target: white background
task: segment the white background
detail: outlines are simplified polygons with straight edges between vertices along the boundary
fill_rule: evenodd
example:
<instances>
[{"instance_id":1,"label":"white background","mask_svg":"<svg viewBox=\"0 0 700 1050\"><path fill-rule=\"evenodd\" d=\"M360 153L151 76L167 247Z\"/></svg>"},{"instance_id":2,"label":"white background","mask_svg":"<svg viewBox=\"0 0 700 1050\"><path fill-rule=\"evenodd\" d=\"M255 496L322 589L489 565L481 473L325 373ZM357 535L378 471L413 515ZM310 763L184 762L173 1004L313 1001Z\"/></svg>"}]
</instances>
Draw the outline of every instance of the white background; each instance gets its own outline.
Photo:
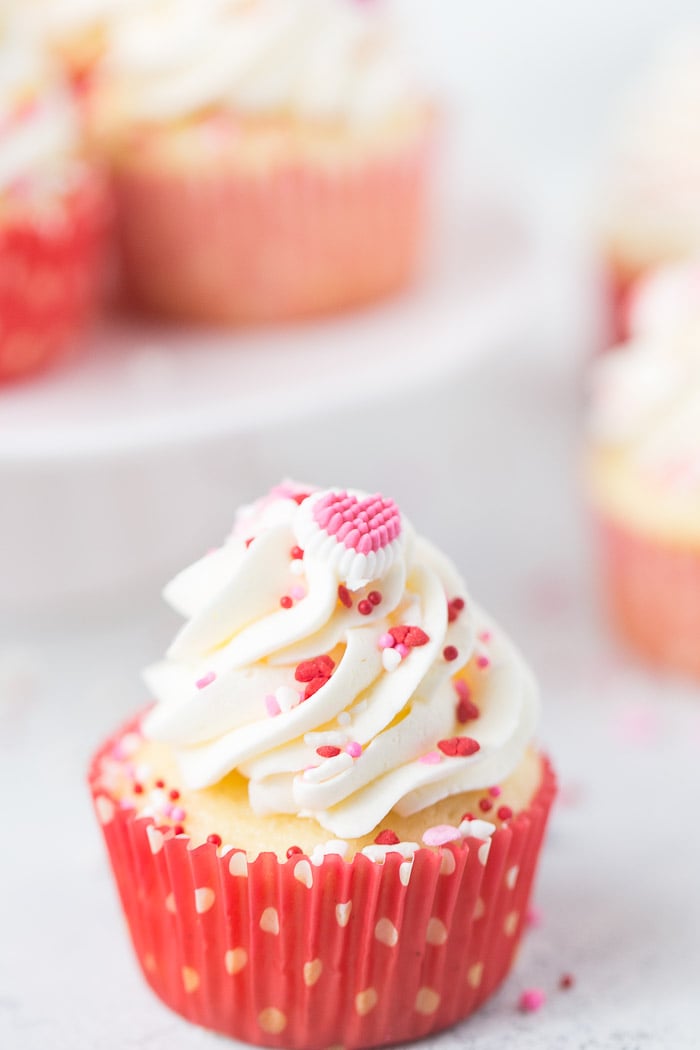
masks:
<instances>
[{"instance_id":1,"label":"white background","mask_svg":"<svg viewBox=\"0 0 700 1050\"><path fill-rule=\"evenodd\" d=\"M92 485L76 475L85 511L74 520L90 563L127 557L139 535L148 535L148 549L133 550L133 561L151 568L78 601L5 606L0 614L0 794L4 824L0 903L0 1046L30 1050L215 1048L221 1042L184 1024L153 1001L131 959L82 781L88 757L101 736L145 699L138 669L161 652L175 625L157 598L157 580L225 532L238 499L251 497L284 474L391 491L422 530L439 542L461 566L472 592L503 621L532 661L542 682L545 705L542 739L561 771L563 791L543 860L536 900L543 913L502 993L467 1025L435 1043L478 1050L695 1050L700 1044L700 912L697 802L700 797L700 696L693 686L656 677L635 666L606 636L595 592L593 562L577 473L582 369L593 343L586 237L601 146L615 101L666 31L692 17L694 3L603 2L399 0L421 39L422 59L447 92L454 131L452 180L471 166L493 171L527 215L546 256L545 280L532 285L538 318L515 314L508 344L470 355L446 377L431 374L396 401L323 413L313 408L291 428L268 419L224 448L214 443L173 452L159 491L143 488L133 460L110 464L101 480L123 518L123 550L114 549L115 534L90 530ZM41 503L54 469L8 475L2 487L32 510L25 531L38 551L60 532L60 507ZM182 506L160 540L139 527L139 510L155 500ZM173 489L194 463L215 496L192 509L187 490ZM536 1016L520 1015L515 1006L519 992L532 985L547 991L547 1004ZM572 971L577 985L569 993L556 990L561 972ZM427 341L426 371L436 357Z\"/></svg>"}]
</instances>

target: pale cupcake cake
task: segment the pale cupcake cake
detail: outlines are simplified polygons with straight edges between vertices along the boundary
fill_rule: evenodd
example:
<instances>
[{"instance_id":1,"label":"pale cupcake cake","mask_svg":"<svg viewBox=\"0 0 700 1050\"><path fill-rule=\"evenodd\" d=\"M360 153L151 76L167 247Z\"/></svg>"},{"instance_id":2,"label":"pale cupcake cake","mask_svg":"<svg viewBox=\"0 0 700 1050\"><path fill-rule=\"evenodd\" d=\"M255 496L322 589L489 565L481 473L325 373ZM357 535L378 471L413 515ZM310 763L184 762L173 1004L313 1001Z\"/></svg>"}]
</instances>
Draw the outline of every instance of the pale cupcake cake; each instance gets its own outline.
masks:
<instances>
[{"instance_id":1,"label":"pale cupcake cake","mask_svg":"<svg viewBox=\"0 0 700 1050\"><path fill-rule=\"evenodd\" d=\"M653 288L654 295L646 303L639 299L636 323L642 332L597 363L593 376L587 457L587 484L599 531L604 593L614 622L622 635L642 654L657 663L696 675L700 674L700 649L698 642L700 623L700 309L692 322L684 300L676 322L669 318L669 302Z\"/></svg>"},{"instance_id":2,"label":"pale cupcake cake","mask_svg":"<svg viewBox=\"0 0 700 1050\"><path fill-rule=\"evenodd\" d=\"M57 360L75 348L94 309L100 286L101 262L107 223L107 201L103 181L83 157L79 122L69 90L24 21L0 11L0 381L22 377Z\"/></svg>"},{"instance_id":3,"label":"pale cupcake cake","mask_svg":"<svg viewBox=\"0 0 700 1050\"><path fill-rule=\"evenodd\" d=\"M137 304L154 311L202 321L235 322L277 320L336 311L396 292L412 278L418 267L426 217L434 113L412 75L385 4L338 0L231 0L147 0L115 21L89 109L94 140L112 167L126 281Z\"/></svg>"},{"instance_id":4,"label":"pale cupcake cake","mask_svg":"<svg viewBox=\"0 0 700 1050\"><path fill-rule=\"evenodd\" d=\"M540 702L531 672L502 630L473 602L452 563L414 530L391 499L350 490L322 490L286 483L240 513L228 541L172 580L165 597L186 621L163 659L145 673L155 703L101 748L92 764L90 783L139 961L151 985L168 1004L194 1021L250 1042L293 1047L368 1046L417 1037L453 1023L471 1012L506 975L521 932L546 819L555 789L551 767L532 744Z\"/></svg>"}]
</instances>

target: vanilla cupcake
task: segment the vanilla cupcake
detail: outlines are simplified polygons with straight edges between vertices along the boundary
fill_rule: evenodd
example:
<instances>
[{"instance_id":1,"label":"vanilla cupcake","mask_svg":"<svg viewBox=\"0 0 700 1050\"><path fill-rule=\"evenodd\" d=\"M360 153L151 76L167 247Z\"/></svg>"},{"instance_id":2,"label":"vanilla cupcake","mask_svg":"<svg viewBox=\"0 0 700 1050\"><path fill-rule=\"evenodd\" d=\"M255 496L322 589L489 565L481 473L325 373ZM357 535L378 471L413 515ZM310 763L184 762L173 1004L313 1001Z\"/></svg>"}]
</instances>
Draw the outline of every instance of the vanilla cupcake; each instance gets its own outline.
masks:
<instances>
[{"instance_id":1,"label":"vanilla cupcake","mask_svg":"<svg viewBox=\"0 0 700 1050\"><path fill-rule=\"evenodd\" d=\"M648 74L629 95L619 120L615 146L610 159L610 173L603 204L602 245L615 315L615 327L618 338L630 334L625 324L628 296L636 281L650 270L700 253L700 33L697 29L669 42Z\"/></svg>"},{"instance_id":2,"label":"vanilla cupcake","mask_svg":"<svg viewBox=\"0 0 700 1050\"><path fill-rule=\"evenodd\" d=\"M337 311L388 295L405 286L416 271L425 226L432 115L412 80L382 5L347 0L210 0L194 5L187 0L145 0L134 14L116 19L94 98L90 124L112 168L125 280L134 300L147 310L182 318L218 322L276 321Z\"/></svg>"},{"instance_id":3,"label":"vanilla cupcake","mask_svg":"<svg viewBox=\"0 0 700 1050\"><path fill-rule=\"evenodd\" d=\"M380 495L283 485L240 514L230 539L168 584L166 598L186 621L167 653L145 676L156 702L100 748L90 770L90 784L138 959L149 984L167 1004L194 1022L249 1042L299 1048L366 1047L416 1038L464 1019L497 987L509 969L521 934L544 828L555 790L552 769L531 743L540 705L535 682L515 647L469 596L453 564L413 530L392 501Z\"/></svg>"},{"instance_id":4,"label":"vanilla cupcake","mask_svg":"<svg viewBox=\"0 0 700 1050\"><path fill-rule=\"evenodd\" d=\"M598 528L604 590L611 617L621 635L649 660L696 676L700 675L700 395L700 310L692 323L688 312L674 323L668 315L668 304L661 299L638 312L637 324L643 324L643 332L609 354L596 365L593 376L586 478Z\"/></svg>"},{"instance_id":5,"label":"vanilla cupcake","mask_svg":"<svg viewBox=\"0 0 700 1050\"><path fill-rule=\"evenodd\" d=\"M13 22L0 16L0 381L16 378L65 356L77 346L94 309L98 297L107 215L104 181L82 160L80 132L72 100L33 38Z\"/></svg>"}]
</instances>

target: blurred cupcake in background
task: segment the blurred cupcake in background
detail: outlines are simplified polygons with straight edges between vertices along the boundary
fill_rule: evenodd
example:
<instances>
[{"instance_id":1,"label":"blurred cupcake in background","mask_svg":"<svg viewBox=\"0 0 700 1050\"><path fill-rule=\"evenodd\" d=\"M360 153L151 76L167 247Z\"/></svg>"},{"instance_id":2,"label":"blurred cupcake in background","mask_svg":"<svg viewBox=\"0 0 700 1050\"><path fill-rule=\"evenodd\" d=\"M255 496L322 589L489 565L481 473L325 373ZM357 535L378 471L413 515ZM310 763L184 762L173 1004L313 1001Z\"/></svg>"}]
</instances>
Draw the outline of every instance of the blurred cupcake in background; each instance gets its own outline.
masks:
<instances>
[{"instance_id":1,"label":"blurred cupcake in background","mask_svg":"<svg viewBox=\"0 0 700 1050\"><path fill-rule=\"evenodd\" d=\"M700 252L700 31L694 31L670 42L644 80L630 93L620 118L604 204L602 240L612 305L615 337L624 338L630 333L627 324L628 299L635 282L654 267L682 260Z\"/></svg>"},{"instance_id":2,"label":"blurred cupcake in background","mask_svg":"<svg viewBox=\"0 0 700 1050\"><path fill-rule=\"evenodd\" d=\"M68 353L77 345L96 304L101 284L103 251L108 217L106 190L103 180L82 158L79 125L69 92L54 74L46 57L22 28L0 13L0 380L12 379L44 366Z\"/></svg>"},{"instance_id":3,"label":"blurred cupcake in background","mask_svg":"<svg viewBox=\"0 0 700 1050\"><path fill-rule=\"evenodd\" d=\"M416 273L425 228L433 121L432 110L410 76L383 4L341 0L213 0L148 0L116 22L93 102L91 120L94 136L112 169L125 282L136 304L164 315L212 322L249 322L290 319L337 311L386 296L405 286Z\"/></svg>"},{"instance_id":4,"label":"blurred cupcake in background","mask_svg":"<svg viewBox=\"0 0 700 1050\"><path fill-rule=\"evenodd\" d=\"M654 302L646 303L646 315L638 302L638 321L644 318L645 330L597 362L594 370L587 465L588 487L598 526L604 592L612 620L621 635L644 657L661 665L700 677L700 419L700 294L696 296L694 320L684 302L685 313L676 320L662 312L653 313Z\"/></svg>"}]
</instances>

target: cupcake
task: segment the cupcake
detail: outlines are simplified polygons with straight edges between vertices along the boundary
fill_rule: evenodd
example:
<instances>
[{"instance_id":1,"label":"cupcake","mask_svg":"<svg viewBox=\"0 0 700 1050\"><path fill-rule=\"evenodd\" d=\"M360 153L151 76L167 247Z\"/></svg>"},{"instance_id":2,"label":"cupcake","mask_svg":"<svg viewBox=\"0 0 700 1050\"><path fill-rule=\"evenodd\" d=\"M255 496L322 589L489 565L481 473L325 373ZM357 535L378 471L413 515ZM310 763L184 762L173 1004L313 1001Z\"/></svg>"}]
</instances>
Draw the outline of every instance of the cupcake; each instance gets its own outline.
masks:
<instances>
[{"instance_id":1,"label":"cupcake","mask_svg":"<svg viewBox=\"0 0 700 1050\"><path fill-rule=\"evenodd\" d=\"M501 983L511 964L523 929L536 863L556 783L549 762L531 745L540 702L532 674L505 635L469 597L451 561L415 533L390 498L351 491L317 491L286 483L240 514L229 540L171 581L165 598L186 620L164 659L145 674L155 702L105 742L92 760L89 781L137 957L148 983L164 1002L193 1022L248 1042L293 1048L366 1047L412 1039L444 1028L469 1015Z\"/></svg>"},{"instance_id":2,"label":"cupcake","mask_svg":"<svg viewBox=\"0 0 700 1050\"><path fill-rule=\"evenodd\" d=\"M194 5L187 0L144 0L136 13L116 20L95 92L90 120L96 139L112 170L125 283L135 303L152 312L197 321L231 323L287 320L343 310L394 293L408 283L416 271L425 224L432 117L410 78L381 4L342 0L215 0Z\"/></svg>"},{"instance_id":3,"label":"cupcake","mask_svg":"<svg viewBox=\"0 0 700 1050\"><path fill-rule=\"evenodd\" d=\"M587 458L587 480L599 538L604 594L614 626L636 651L654 663L700 677L700 405L700 311L683 325L669 324L665 331L658 325L660 315L647 314L648 329L598 362L594 370Z\"/></svg>"},{"instance_id":4,"label":"cupcake","mask_svg":"<svg viewBox=\"0 0 700 1050\"><path fill-rule=\"evenodd\" d=\"M77 345L96 304L99 290L107 214L106 190L102 179L81 157L79 129L72 101L29 36L18 27L3 23L0 16L0 381L12 379L45 366L70 352Z\"/></svg>"},{"instance_id":5,"label":"cupcake","mask_svg":"<svg viewBox=\"0 0 700 1050\"><path fill-rule=\"evenodd\" d=\"M637 282L629 294L625 322L625 328L631 336L652 337L657 336L662 339L671 333L687 327L700 317L700 255L694 255L683 261L666 265L650 271Z\"/></svg>"},{"instance_id":6,"label":"cupcake","mask_svg":"<svg viewBox=\"0 0 700 1050\"><path fill-rule=\"evenodd\" d=\"M601 243L609 284L616 338L624 338L629 334L625 321L628 297L636 281L652 269L700 253L700 32L693 30L680 39L672 40L661 54L656 64L629 95L620 117L616 142L610 161L610 174L605 194L601 227Z\"/></svg>"}]
</instances>

